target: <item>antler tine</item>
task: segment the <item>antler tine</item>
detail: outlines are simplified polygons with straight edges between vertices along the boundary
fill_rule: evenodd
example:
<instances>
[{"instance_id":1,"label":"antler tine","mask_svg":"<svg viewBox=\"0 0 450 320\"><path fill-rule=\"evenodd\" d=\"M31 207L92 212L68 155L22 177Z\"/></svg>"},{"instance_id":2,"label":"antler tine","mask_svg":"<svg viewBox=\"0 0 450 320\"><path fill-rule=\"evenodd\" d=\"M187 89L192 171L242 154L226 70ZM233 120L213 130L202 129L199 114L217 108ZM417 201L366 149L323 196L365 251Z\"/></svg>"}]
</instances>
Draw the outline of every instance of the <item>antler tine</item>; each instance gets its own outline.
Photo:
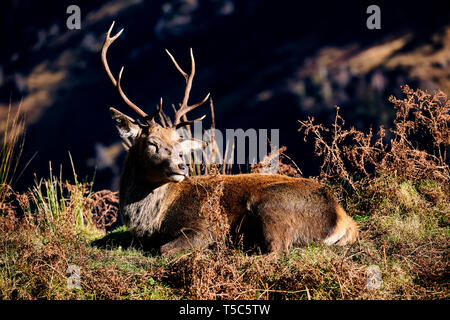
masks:
<instances>
[{"instance_id":1,"label":"antler tine","mask_svg":"<svg viewBox=\"0 0 450 320\"><path fill-rule=\"evenodd\" d=\"M148 115L135 104L127 98L127 97L123 91L120 84L121 84L122 72L123 74L124 67L122 67L119 73L118 81L117 84L117 88L122 98L127 105L141 117L145 119L144 120L149 120L151 121L153 119L148 119L149 117Z\"/></svg>"},{"instance_id":2,"label":"antler tine","mask_svg":"<svg viewBox=\"0 0 450 320\"><path fill-rule=\"evenodd\" d=\"M161 114L162 110L163 103L163 99L161 96L160 101L158 108L155 112L150 115L146 117L146 121L147 120L154 122L155 122L154 119L157 115Z\"/></svg>"},{"instance_id":3,"label":"antler tine","mask_svg":"<svg viewBox=\"0 0 450 320\"><path fill-rule=\"evenodd\" d=\"M169 56L177 69L184 77L187 82L188 80L188 76L189 78L188 74L183 71L181 67L180 67L175 59L171 53L166 49L165 50L166 52Z\"/></svg>"},{"instance_id":4,"label":"antler tine","mask_svg":"<svg viewBox=\"0 0 450 320\"><path fill-rule=\"evenodd\" d=\"M167 54L168 54L178 71L182 74L186 81L186 86L184 95L182 103L180 108L175 114L174 126L177 128L187 125L191 124L193 122L202 120L204 117L199 118L195 120L190 121L182 122L181 121L182 116L188 112L196 108L205 102L209 98L210 94L208 93L206 97L200 102L190 106L188 104L189 97L192 86L192 82L195 74L195 61L192 48L190 49L191 65L191 70L190 75L184 72L175 59L171 53L166 49Z\"/></svg>"},{"instance_id":5,"label":"antler tine","mask_svg":"<svg viewBox=\"0 0 450 320\"><path fill-rule=\"evenodd\" d=\"M181 122L174 127L177 129L178 129L178 128L193 124L194 122L201 121L207 116L205 115L202 116L196 119L192 120L185 121Z\"/></svg>"},{"instance_id":6,"label":"antler tine","mask_svg":"<svg viewBox=\"0 0 450 320\"><path fill-rule=\"evenodd\" d=\"M116 80L111 72L108 64L106 55L109 47L122 33L124 29L122 29L115 35L111 38L111 33L115 23L114 20L106 35L105 41L102 48L101 59L106 72L112 83L118 90L122 98L126 104L142 118L147 121L153 122L154 116L150 117L140 108L130 100L128 98L122 90L120 85L122 73L124 68L122 68L119 74L118 81Z\"/></svg>"},{"instance_id":7,"label":"antler tine","mask_svg":"<svg viewBox=\"0 0 450 320\"><path fill-rule=\"evenodd\" d=\"M107 33L103 46L102 45L101 59L106 72L111 81L115 88L117 86L117 82L110 70L107 60L106 54L109 47L122 33L124 29L122 28L117 34L112 37L110 36L115 23L113 20L112 24Z\"/></svg>"}]
</instances>

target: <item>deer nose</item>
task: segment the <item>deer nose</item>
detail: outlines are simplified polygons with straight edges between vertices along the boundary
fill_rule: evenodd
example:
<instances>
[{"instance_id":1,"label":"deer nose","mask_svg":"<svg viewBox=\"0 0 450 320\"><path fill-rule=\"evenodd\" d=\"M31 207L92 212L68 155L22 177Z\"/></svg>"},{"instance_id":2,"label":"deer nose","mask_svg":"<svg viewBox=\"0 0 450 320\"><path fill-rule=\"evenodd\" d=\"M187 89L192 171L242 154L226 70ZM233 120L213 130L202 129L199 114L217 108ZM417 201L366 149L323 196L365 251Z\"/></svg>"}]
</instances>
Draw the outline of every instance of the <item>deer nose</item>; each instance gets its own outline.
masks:
<instances>
[{"instance_id":1,"label":"deer nose","mask_svg":"<svg viewBox=\"0 0 450 320\"><path fill-rule=\"evenodd\" d=\"M178 166L180 170L183 170L183 172L187 173L188 169L188 167L184 164L182 163L178 165Z\"/></svg>"}]
</instances>

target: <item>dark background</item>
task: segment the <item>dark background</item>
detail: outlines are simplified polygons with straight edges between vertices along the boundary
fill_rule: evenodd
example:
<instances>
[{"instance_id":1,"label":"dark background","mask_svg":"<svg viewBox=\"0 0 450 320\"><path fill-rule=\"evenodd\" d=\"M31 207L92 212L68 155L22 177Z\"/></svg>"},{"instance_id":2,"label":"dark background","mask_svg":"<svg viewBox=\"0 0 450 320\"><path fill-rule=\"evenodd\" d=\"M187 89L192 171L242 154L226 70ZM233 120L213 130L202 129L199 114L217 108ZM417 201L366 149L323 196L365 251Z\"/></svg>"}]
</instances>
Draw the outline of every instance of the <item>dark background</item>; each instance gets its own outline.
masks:
<instances>
[{"instance_id":1,"label":"dark background","mask_svg":"<svg viewBox=\"0 0 450 320\"><path fill-rule=\"evenodd\" d=\"M68 150L72 155L78 175L92 177L96 168L95 189L117 188L117 180L124 157L119 136L110 118L108 107L113 106L131 115L106 76L100 61L100 50L111 21L116 20L114 33L125 27L124 34L109 48L108 59L113 73L117 75L122 65L126 66L123 78L123 88L131 99L149 113L154 109L160 97L164 97L166 114L173 116L171 105L179 103L183 94L184 82L164 52L164 48L170 49L181 65L188 69L189 47L194 48L197 70L190 102L200 100L207 92L211 92L215 107L217 129L280 128L280 142L307 176L316 174L318 168L312 145L304 142L297 120L312 116L326 123L334 119L334 105L339 105L348 125L363 129L382 124L390 126L394 112L387 98L391 95L401 96L400 86L404 84L427 90L441 89L448 94L450 87L450 12L447 2L377 1L287 1L225 0L143 1L15 1L0 2L0 129L4 130L9 101L15 110L20 102L28 120L22 164L38 152L16 186L20 190L29 187L35 172L38 177L48 177L49 160L55 169L62 165L64 177L71 177ZM381 30L370 30L366 28L367 6L377 4L381 9ZM76 3L81 9L81 30L68 30L66 7ZM211 126L208 104L190 113L190 119L207 113L203 128Z\"/></svg>"}]
</instances>

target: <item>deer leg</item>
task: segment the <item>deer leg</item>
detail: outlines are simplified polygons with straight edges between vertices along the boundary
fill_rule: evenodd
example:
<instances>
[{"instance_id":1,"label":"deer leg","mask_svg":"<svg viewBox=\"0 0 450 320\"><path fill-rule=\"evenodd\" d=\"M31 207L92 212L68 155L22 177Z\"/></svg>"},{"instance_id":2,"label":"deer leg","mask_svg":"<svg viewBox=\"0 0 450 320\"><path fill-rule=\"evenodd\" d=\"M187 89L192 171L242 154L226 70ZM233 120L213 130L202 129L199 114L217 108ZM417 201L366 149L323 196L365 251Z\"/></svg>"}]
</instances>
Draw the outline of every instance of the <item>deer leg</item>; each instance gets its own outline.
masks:
<instances>
[{"instance_id":1,"label":"deer leg","mask_svg":"<svg viewBox=\"0 0 450 320\"><path fill-rule=\"evenodd\" d=\"M284 253L288 252L291 243L290 236L289 227L280 223L272 221L263 221L266 219L263 219L262 231L266 249L268 253L271 252Z\"/></svg>"},{"instance_id":2,"label":"deer leg","mask_svg":"<svg viewBox=\"0 0 450 320\"><path fill-rule=\"evenodd\" d=\"M281 216L277 214L277 210L275 210L270 206L255 204L252 211L249 216L244 234L244 239L247 238L250 242L259 246L263 253L278 252L278 253L287 252L291 243L291 228L283 220Z\"/></svg>"},{"instance_id":3,"label":"deer leg","mask_svg":"<svg viewBox=\"0 0 450 320\"><path fill-rule=\"evenodd\" d=\"M263 248L267 253L272 252L283 253L288 252L289 248L292 244L295 237L296 230L295 225L295 213L291 206L291 201L282 198L275 192L283 186L277 186L273 192L266 191L265 197L252 204L251 209L251 213L259 222Z\"/></svg>"},{"instance_id":4,"label":"deer leg","mask_svg":"<svg viewBox=\"0 0 450 320\"><path fill-rule=\"evenodd\" d=\"M165 244L160 247L160 251L162 255L172 255L178 252L189 249L202 247L210 245L212 243L213 239L207 235L203 233L192 230L184 231L182 230L179 236L173 240Z\"/></svg>"}]
</instances>

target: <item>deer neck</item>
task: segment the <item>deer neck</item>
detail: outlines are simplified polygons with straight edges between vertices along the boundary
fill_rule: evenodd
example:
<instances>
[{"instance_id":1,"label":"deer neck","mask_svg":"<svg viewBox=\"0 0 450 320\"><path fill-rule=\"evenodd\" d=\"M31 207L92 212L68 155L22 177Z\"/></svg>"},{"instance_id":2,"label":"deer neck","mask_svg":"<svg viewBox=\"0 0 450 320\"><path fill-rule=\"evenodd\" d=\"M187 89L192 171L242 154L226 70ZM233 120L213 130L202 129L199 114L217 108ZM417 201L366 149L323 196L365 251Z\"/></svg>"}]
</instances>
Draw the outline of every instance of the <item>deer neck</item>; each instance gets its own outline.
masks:
<instances>
[{"instance_id":1,"label":"deer neck","mask_svg":"<svg viewBox=\"0 0 450 320\"><path fill-rule=\"evenodd\" d=\"M122 219L129 230L138 236L142 236L149 237L158 231L167 206L166 201L170 183L162 184L154 183L144 180L140 172L137 161L135 161L133 153L130 152L125 163L125 167L121 177L120 186L120 207Z\"/></svg>"}]
</instances>

